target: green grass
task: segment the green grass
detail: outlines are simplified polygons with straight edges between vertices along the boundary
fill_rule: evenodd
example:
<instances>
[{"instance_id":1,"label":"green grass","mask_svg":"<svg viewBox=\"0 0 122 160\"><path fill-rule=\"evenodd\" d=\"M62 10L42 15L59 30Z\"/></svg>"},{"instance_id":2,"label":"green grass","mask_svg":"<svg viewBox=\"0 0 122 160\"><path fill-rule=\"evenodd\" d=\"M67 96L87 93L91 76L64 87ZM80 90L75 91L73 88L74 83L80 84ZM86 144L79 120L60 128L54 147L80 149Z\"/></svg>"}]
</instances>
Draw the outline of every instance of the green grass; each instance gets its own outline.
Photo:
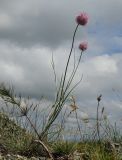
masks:
<instances>
[{"instance_id":1,"label":"green grass","mask_svg":"<svg viewBox=\"0 0 122 160\"><path fill-rule=\"evenodd\" d=\"M11 152L15 153L24 151L24 150L28 148L32 139L32 135L26 132L27 131L18 126L15 122L11 120L4 114L0 113L0 137L1 135L0 140L0 144L1 144L5 145L8 151Z\"/></svg>"},{"instance_id":2,"label":"green grass","mask_svg":"<svg viewBox=\"0 0 122 160\"><path fill-rule=\"evenodd\" d=\"M98 144L100 143L94 142L95 143L91 142L88 142L90 143L84 142L86 143L78 143L77 148L78 151L81 152L87 153L89 155L89 159L94 160L121 160L117 157L119 156L113 151L114 152L109 152L105 150L105 146L104 143Z\"/></svg>"},{"instance_id":3,"label":"green grass","mask_svg":"<svg viewBox=\"0 0 122 160\"><path fill-rule=\"evenodd\" d=\"M76 149L76 143L75 142L61 141L57 141L59 142L54 142L51 147L52 147L53 151L54 152L61 155L68 155L73 153Z\"/></svg>"},{"instance_id":4,"label":"green grass","mask_svg":"<svg viewBox=\"0 0 122 160\"><path fill-rule=\"evenodd\" d=\"M114 151L108 152L109 151L105 150L105 146L104 143L100 143L102 144L95 142L78 142L80 143L63 141L61 143L61 141L59 142L55 142L53 145L53 149L57 154L62 156L65 155L71 155L73 158L73 153L77 152L77 155L79 152L80 157L82 157L83 160L122 160L122 157L118 156L120 155L118 154ZM80 154L81 152L81 155Z\"/></svg>"},{"instance_id":5,"label":"green grass","mask_svg":"<svg viewBox=\"0 0 122 160\"><path fill-rule=\"evenodd\" d=\"M34 156L36 157L44 155L44 151L40 145L35 144L31 145L32 144L33 136L24 129L23 129L20 127L13 121L8 118L9 117L1 113L0 114L0 144L4 145L8 151L9 153L25 155L26 156ZM110 151L105 150L105 146L104 143L92 142L78 142L64 141L62 140L58 141L57 139L57 141L47 144L50 145L51 151L55 154L62 157L67 155L68 156L73 157L75 152L81 154L83 160L122 160L122 157L118 156L120 155L114 151ZM75 156L73 159L75 160Z\"/></svg>"}]
</instances>

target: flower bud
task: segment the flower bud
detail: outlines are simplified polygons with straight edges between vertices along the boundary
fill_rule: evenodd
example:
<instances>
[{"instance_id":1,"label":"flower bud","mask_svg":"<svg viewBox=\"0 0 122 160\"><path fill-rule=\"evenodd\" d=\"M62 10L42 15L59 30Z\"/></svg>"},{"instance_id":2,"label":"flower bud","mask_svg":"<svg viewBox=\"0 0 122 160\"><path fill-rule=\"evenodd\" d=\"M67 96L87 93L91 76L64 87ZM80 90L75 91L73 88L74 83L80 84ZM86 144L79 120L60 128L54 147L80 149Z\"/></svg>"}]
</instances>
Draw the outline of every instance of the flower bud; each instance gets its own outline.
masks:
<instances>
[{"instance_id":1,"label":"flower bud","mask_svg":"<svg viewBox=\"0 0 122 160\"><path fill-rule=\"evenodd\" d=\"M85 51L88 47L88 43L87 42L83 42L79 44L79 48L81 51Z\"/></svg>"}]
</instances>

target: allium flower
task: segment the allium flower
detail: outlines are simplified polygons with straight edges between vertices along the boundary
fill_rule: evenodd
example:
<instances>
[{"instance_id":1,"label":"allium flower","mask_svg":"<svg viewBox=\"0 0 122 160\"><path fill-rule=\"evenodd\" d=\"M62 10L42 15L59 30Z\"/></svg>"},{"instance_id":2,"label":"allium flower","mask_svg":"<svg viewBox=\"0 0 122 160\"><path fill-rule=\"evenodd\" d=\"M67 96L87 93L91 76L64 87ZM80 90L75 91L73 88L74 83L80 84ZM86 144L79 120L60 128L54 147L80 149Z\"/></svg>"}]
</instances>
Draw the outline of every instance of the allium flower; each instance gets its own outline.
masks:
<instances>
[{"instance_id":1,"label":"allium flower","mask_svg":"<svg viewBox=\"0 0 122 160\"><path fill-rule=\"evenodd\" d=\"M83 42L79 44L79 48L80 50L85 51L88 47L88 43L87 42Z\"/></svg>"},{"instance_id":2,"label":"allium flower","mask_svg":"<svg viewBox=\"0 0 122 160\"><path fill-rule=\"evenodd\" d=\"M80 25L81 25L85 26L88 22L89 17L88 16L86 13L82 13L76 17L76 22Z\"/></svg>"}]
</instances>

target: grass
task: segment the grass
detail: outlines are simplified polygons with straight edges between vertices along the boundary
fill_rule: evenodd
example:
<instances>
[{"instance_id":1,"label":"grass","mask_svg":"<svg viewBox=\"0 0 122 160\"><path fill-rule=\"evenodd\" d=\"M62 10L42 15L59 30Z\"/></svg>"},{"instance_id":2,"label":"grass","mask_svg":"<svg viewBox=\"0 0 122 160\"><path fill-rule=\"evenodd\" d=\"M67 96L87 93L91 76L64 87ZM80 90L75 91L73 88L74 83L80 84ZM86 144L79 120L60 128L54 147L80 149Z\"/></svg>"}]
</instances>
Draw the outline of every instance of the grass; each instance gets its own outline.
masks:
<instances>
[{"instance_id":1,"label":"grass","mask_svg":"<svg viewBox=\"0 0 122 160\"><path fill-rule=\"evenodd\" d=\"M43 148L38 144L33 144L32 142L34 138L32 134L28 133L25 129L23 129L17 125L14 121L10 120L7 115L0 113L0 144L4 145L9 153L16 154L20 154L28 157L35 156L35 157L42 156L46 156L46 155ZM118 153L113 149L114 150L107 150L105 147L105 143L107 142L101 142L101 143L89 141L81 142L66 141L62 140L58 141L57 139L57 141L49 143L48 144L50 147L52 154L53 152L54 157L65 157L66 159L66 156L71 158L75 160L77 156L77 158L82 156L82 159L85 160L122 160L122 156L121 158Z\"/></svg>"},{"instance_id":2,"label":"grass","mask_svg":"<svg viewBox=\"0 0 122 160\"><path fill-rule=\"evenodd\" d=\"M32 135L28 133L27 133L25 129L23 129L17 125L14 121L10 120L7 115L0 113L0 136L1 136L0 140L0 144L1 144L5 145L8 151L14 153L21 152L28 148L30 144L30 143L32 140Z\"/></svg>"},{"instance_id":3,"label":"grass","mask_svg":"<svg viewBox=\"0 0 122 160\"><path fill-rule=\"evenodd\" d=\"M31 134L24 129L19 126L14 122L16 121L10 120L8 116L0 112L0 145L4 146L6 151L2 154L17 154L28 157L36 156L34 157L41 156L47 156L47 154L43 147L40 145L34 142L34 140L36 137L35 138L33 134Z\"/></svg>"},{"instance_id":4,"label":"grass","mask_svg":"<svg viewBox=\"0 0 122 160\"><path fill-rule=\"evenodd\" d=\"M63 141L54 142L51 147L52 147L54 153L55 153L61 156L65 155L69 155L73 153L75 151L76 147L76 143L74 142L65 141L61 140Z\"/></svg>"}]
</instances>

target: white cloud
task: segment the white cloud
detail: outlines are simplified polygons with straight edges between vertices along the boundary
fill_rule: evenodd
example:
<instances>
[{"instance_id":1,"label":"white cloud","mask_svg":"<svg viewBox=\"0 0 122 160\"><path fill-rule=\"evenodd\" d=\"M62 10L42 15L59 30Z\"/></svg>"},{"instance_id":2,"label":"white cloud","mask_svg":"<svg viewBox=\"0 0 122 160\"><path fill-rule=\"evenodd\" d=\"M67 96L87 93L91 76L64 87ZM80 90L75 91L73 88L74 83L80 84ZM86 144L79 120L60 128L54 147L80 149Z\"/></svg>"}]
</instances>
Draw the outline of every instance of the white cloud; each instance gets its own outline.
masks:
<instances>
[{"instance_id":1,"label":"white cloud","mask_svg":"<svg viewBox=\"0 0 122 160\"><path fill-rule=\"evenodd\" d=\"M103 56L99 57L101 56L97 57L96 58L93 63L94 63L94 68L96 68L96 71L100 73L106 74L117 73L117 66L115 60L110 57L111 56L105 55Z\"/></svg>"},{"instance_id":2,"label":"white cloud","mask_svg":"<svg viewBox=\"0 0 122 160\"><path fill-rule=\"evenodd\" d=\"M83 72L87 73L88 74L89 74L94 77L94 76L99 75L108 76L108 74L114 74L114 76L117 72L118 71L117 64L114 58L113 57L106 54L105 55L97 56L94 57L88 60L86 60L83 64L82 62L81 68L83 68Z\"/></svg>"},{"instance_id":3,"label":"white cloud","mask_svg":"<svg viewBox=\"0 0 122 160\"><path fill-rule=\"evenodd\" d=\"M3 73L4 76L5 74L6 79L10 79L9 80L11 79L12 80L14 76L14 82L19 82L23 80L24 80L23 70L18 66L14 65L10 63L11 64L6 64L5 62L3 63L1 62L0 64L1 68L0 69L0 73L4 72ZM5 80L4 78L3 81Z\"/></svg>"}]
</instances>

